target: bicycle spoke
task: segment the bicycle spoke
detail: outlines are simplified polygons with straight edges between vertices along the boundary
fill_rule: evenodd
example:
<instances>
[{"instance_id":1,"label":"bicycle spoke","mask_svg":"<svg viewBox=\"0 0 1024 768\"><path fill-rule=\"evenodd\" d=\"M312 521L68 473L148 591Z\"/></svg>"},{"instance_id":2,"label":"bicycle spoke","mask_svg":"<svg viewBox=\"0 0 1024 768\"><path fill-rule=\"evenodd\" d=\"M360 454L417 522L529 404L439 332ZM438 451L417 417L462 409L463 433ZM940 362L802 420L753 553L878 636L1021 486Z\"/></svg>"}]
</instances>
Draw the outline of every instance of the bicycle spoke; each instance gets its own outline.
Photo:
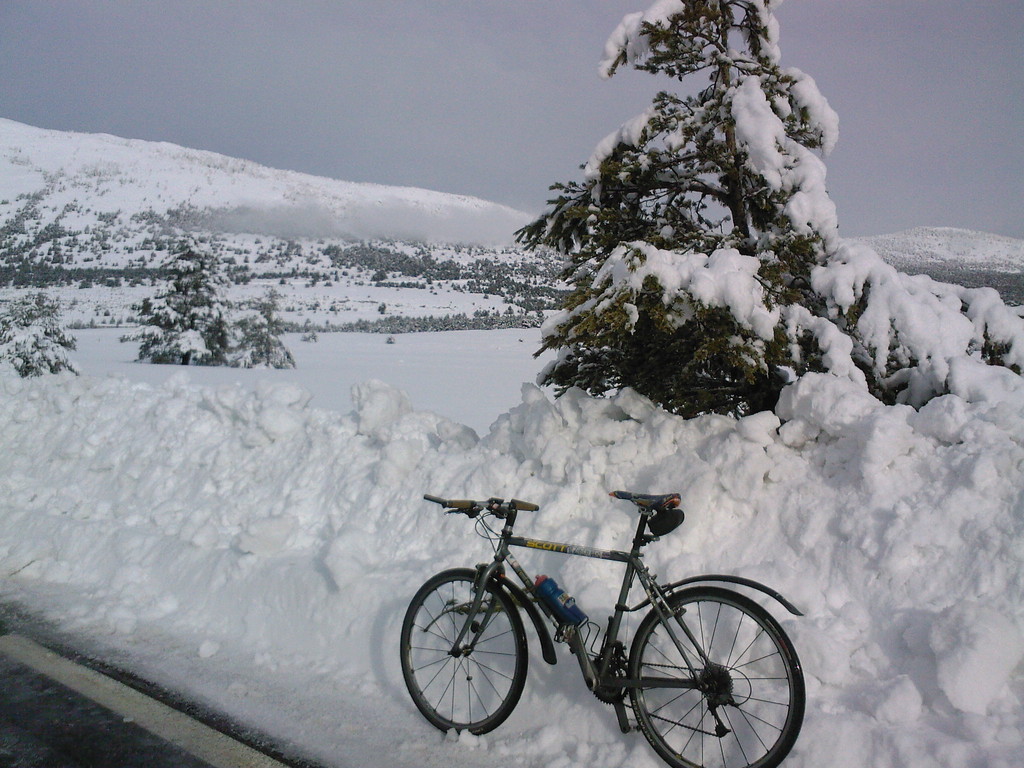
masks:
<instances>
[{"instance_id":1,"label":"bicycle spoke","mask_svg":"<svg viewBox=\"0 0 1024 768\"><path fill-rule=\"evenodd\" d=\"M450 647L453 643L453 639L447 637L430 629L425 628L418 625L415 627L425 634L427 634L437 638Z\"/></svg>"},{"instance_id":2,"label":"bicycle spoke","mask_svg":"<svg viewBox=\"0 0 1024 768\"><path fill-rule=\"evenodd\" d=\"M729 651L725 656L724 666L731 667L732 665L733 654L739 639L740 631L743 625L744 617L742 614L736 624L735 630Z\"/></svg>"},{"instance_id":3,"label":"bicycle spoke","mask_svg":"<svg viewBox=\"0 0 1024 768\"><path fill-rule=\"evenodd\" d=\"M474 649L473 654L474 657L485 656L483 657L500 657L515 658L516 654L512 652L482 651L478 649ZM492 661L498 661L498 659L496 658ZM479 658L477 658L479 664L483 662L479 662Z\"/></svg>"},{"instance_id":4,"label":"bicycle spoke","mask_svg":"<svg viewBox=\"0 0 1024 768\"><path fill-rule=\"evenodd\" d=\"M426 669L437 664L442 664L448 661L452 660L452 658L446 654L445 656L437 659L433 661L427 662L418 667L414 667L414 671L418 672L424 669Z\"/></svg>"},{"instance_id":5,"label":"bicycle spoke","mask_svg":"<svg viewBox=\"0 0 1024 768\"><path fill-rule=\"evenodd\" d=\"M733 724L728 712L725 712L725 719L729 722L729 726L732 730L733 739L736 743L739 749L739 754L743 756L743 762L750 765L751 761L750 757L746 757L746 750L743 749L743 742L736 734L736 726ZM761 736L758 735L756 730L753 735L758 736L758 740L761 741L761 746L767 754L768 749L764 741L761 740Z\"/></svg>"},{"instance_id":6,"label":"bicycle spoke","mask_svg":"<svg viewBox=\"0 0 1024 768\"><path fill-rule=\"evenodd\" d=\"M478 646L484 643L488 643L506 636L513 634L513 629L510 627L506 630L497 635L492 636L487 638L486 639L482 638L476 641L475 646Z\"/></svg>"},{"instance_id":7,"label":"bicycle spoke","mask_svg":"<svg viewBox=\"0 0 1024 768\"><path fill-rule=\"evenodd\" d=\"M452 708L452 714L454 717L454 683L458 668L458 663L457 660L453 667L452 675L444 689L442 691L438 698L438 704L442 704L450 689L452 692L453 703Z\"/></svg>"},{"instance_id":8,"label":"bicycle spoke","mask_svg":"<svg viewBox=\"0 0 1024 768\"><path fill-rule=\"evenodd\" d=\"M768 752L770 748L763 740L760 735L750 722L746 714L743 710L738 710L743 717L751 731L757 739L761 746L764 752ZM746 757L742 742L737 736L735 740L740 749L744 753L744 757ZM728 712L726 712L726 717L729 721L730 726L732 726L735 735L735 728L730 717Z\"/></svg>"},{"instance_id":9,"label":"bicycle spoke","mask_svg":"<svg viewBox=\"0 0 1024 768\"><path fill-rule=\"evenodd\" d=\"M714 733L696 726L689 726L679 720L675 720L659 715L651 715L651 719L672 724L673 727L678 726L689 731L708 736L714 736ZM697 724L702 724L705 718L705 713L703 710ZM702 702L697 702L687 713L691 712Z\"/></svg>"},{"instance_id":10,"label":"bicycle spoke","mask_svg":"<svg viewBox=\"0 0 1024 768\"><path fill-rule=\"evenodd\" d=\"M651 714L666 722L672 723L672 726L665 733L666 737L677 726L686 729L694 731L700 730L685 725L684 722L692 712L702 705L703 701L701 697L684 713L677 719L673 720L656 714L670 703L679 699L682 695L676 697L670 702L657 709L652 711ZM703 722L704 716L701 712L698 723Z\"/></svg>"},{"instance_id":11,"label":"bicycle spoke","mask_svg":"<svg viewBox=\"0 0 1024 768\"><path fill-rule=\"evenodd\" d=\"M417 623L416 628L426 633L430 633L435 634L448 642L449 638L443 632L443 628L439 624L440 620L446 613L442 608L441 612L436 615L432 613L428 606L423 606L424 611L430 619L426 626L421 626ZM433 633L431 629L436 626L438 627L438 633Z\"/></svg>"},{"instance_id":12,"label":"bicycle spoke","mask_svg":"<svg viewBox=\"0 0 1024 768\"><path fill-rule=\"evenodd\" d=\"M674 650L678 652L680 650L676 648L674 643L669 643L669 641L662 641L659 637L659 641L657 645L652 643L652 649L658 653L667 662L669 662L669 666L671 666L682 671L684 669L689 673L689 669L686 667L680 666L679 662L675 661L671 658L662 650L660 646L661 642L665 642L667 646L668 644ZM683 659L684 663L685 663L685 658ZM654 665L648 664L652 667ZM685 647L683 650L685 651Z\"/></svg>"},{"instance_id":13,"label":"bicycle spoke","mask_svg":"<svg viewBox=\"0 0 1024 768\"><path fill-rule=\"evenodd\" d=\"M652 715L656 714L689 693L694 693L691 691L683 691L664 703L652 710L649 710ZM653 689L644 689L645 693ZM694 707L701 702L698 698L698 702L694 706ZM693 708L692 706L690 712ZM685 717L685 714L682 716Z\"/></svg>"},{"instance_id":14,"label":"bicycle spoke","mask_svg":"<svg viewBox=\"0 0 1024 768\"><path fill-rule=\"evenodd\" d=\"M474 663L483 670L491 672L510 681L514 679L512 676L483 663L478 660L474 660Z\"/></svg>"},{"instance_id":15,"label":"bicycle spoke","mask_svg":"<svg viewBox=\"0 0 1024 768\"><path fill-rule=\"evenodd\" d=\"M763 656L759 657L748 662L744 662L743 664L734 665L730 668L739 669L775 656L782 656L777 649L776 650ZM762 679L788 679L786 678L759 678Z\"/></svg>"},{"instance_id":16,"label":"bicycle spoke","mask_svg":"<svg viewBox=\"0 0 1024 768\"><path fill-rule=\"evenodd\" d=\"M700 735L701 740L703 740L703 735L699 729L692 728L689 736L679 752L681 753L686 751L689 747L694 738ZM691 711L698 706L700 701L689 710ZM699 722L703 722L703 715L702 713ZM669 730L666 735L670 732Z\"/></svg>"},{"instance_id":17,"label":"bicycle spoke","mask_svg":"<svg viewBox=\"0 0 1024 768\"><path fill-rule=\"evenodd\" d=\"M789 701L784 702L778 701L757 697L751 695L746 698L746 701L753 701L761 703L774 705L778 706L789 707Z\"/></svg>"},{"instance_id":18,"label":"bicycle spoke","mask_svg":"<svg viewBox=\"0 0 1024 768\"><path fill-rule=\"evenodd\" d=\"M702 641L704 651L707 655L714 644L715 637L717 633L718 624L721 614L721 605L718 605L718 609L715 617L715 621L711 631L711 636L710 641L705 641L703 628L704 629L703 615L704 603L698 603L698 619L701 629Z\"/></svg>"},{"instance_id":19,"label":"bicycle spoke","mask_svg":"<svg viewBox=\"0 0 1024 768\"><path fill-rule=\"evenodd\" d=\"M729 666L732 668L736 668L754 663L773 654L768 654L757 659L739 664L739 662L761 637L765 635L764 628L758 628L759 630L755 636L740 653L736 657L734 662L730 654L730 661Z\"/></svg>"},{"instance_id":20,"label":"bicycle spoke","mask_svg":"<svg viewBox=\"0 0 1024 768\"><path fill-rule=\"evenodd\" d=\"M499 698L500 700L504 695L494 684L493 682L483 669L481 669L481 675L494 692ZM513 678L503 675L501 675L511 682L513 681Z\"/></svg>"},{"instance_id":21,"label":"bicycle spoke","mask_svg":"<svg viewBox=\"0 0 1024 768\"><path fill-rule=\"evenodd\" d=\"M761 681L789 681L791 678L787 676L780 677L764 676L749 676L743 675L744 679L754 681L754 680Z\"/></svg>"},{"instance_id":22,"label":"bicycle spoke","mask_svg":"<svg viewBox=\"0 0 1024 768\"><path fill-rule=\"evenodd\" d=\"M757 735L757 732L750 720L752 718L772 729L778 731L782 732L782 727L764 719L751 712L748 712L741 707L735 707L735 709L741 713L753 732Z\"/></svg>"}]
</instances>

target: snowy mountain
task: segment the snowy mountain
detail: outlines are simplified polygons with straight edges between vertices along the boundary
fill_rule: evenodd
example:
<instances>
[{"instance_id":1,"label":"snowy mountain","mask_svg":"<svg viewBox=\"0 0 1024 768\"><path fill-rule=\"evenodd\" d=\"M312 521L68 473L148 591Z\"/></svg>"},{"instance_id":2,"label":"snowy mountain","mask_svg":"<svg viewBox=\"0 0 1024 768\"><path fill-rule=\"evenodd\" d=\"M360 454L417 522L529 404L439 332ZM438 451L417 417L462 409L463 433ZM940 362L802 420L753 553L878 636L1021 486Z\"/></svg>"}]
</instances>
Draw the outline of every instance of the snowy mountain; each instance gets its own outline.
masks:
<instances>
[{"instance_id":1,"label":"snowy mountain","mask_svg":"<svg viewBox=\"0 0 1024 768\"><path fill-rule=\"evenodd\" d=\"M901 271L913 274L923 273L939 280L973 287L988 286L996 288L1007 302L1019 304L1024 303L1024 240L954 228L916 228L898 233L856 239L868 245L887 261Z\"/></svg>"},{"instance_id":2,"label":"snowy mountain","mask_svg":"<svg viewBox=\"0 0 1024 768\"><path fill-rule=\"evenodd\" d=\"M537 322L535 312L551 307L559 291L550 289L559 261L551 254L527 253L511 245L513 232L529 220L527 214L483 200L418 189L352 183L263 167L251 162L167 144L39 129L0 119L0 285L50 287L64 292L71 323L130 323L130 306L151 291L160 267L185 236L222 257L242 301L272 286L284 295L287 318L294 322L341 326L397 317L464 317L455 327Z\"/></svg>"},{"instance_id":3,"label":"snowy mountain","mask_svg":"<svg viewBox=\"0 0 1024 768\"><path fill-rule=\"evenodd\" d=\"M268 168L252 162L168 144L118 138L111 136L50 131L0 119L0 218L6 222L40 220L49 228L45 242L61 243L55 231L77 232L96 226L123 247L141 243L142 231L151 232L154 220L212 232L259 234L287 238L394 239L454 243L493 244L510 242L513 231L529 221L528 214L479 199L412 188L353 183Z\"/></svg>"},{"instance_id":4,"label":"snowy mountain","mask_svg":"<svg viewBox=\"0 0 1024 768\"><path fill-rule=\"evenodd\" d=\"M993 271L1024 272L1024 240L954 228L915 228L894 234L860 238L892 264L903 267L948 265L954 263L964 267L972 265Z\"/></svg>"}]
</instances>

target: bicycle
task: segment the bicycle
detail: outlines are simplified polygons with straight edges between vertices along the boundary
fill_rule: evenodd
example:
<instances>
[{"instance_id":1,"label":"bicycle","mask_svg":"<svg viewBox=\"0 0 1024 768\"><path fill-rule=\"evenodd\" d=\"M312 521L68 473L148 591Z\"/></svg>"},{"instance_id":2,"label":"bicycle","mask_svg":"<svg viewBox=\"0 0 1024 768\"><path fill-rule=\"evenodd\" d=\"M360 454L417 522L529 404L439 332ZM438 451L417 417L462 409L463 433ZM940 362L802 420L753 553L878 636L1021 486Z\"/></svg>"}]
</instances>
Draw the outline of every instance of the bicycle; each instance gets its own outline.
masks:
<instances>
[{"instance_id":1,"label":"bicycle","mask_svg":"<svg viewBox=\"0 0 1024 768\"><path fill-rule=\"evenodd\" d=\"M577 660L588 688L602 701L613 705L621 732L639 729L663 761L679 768L773 768L791 751L801 728L805 705L805 688L801 666L792 643L776 620L757 601L722 584L738 585L767 595L796 617L803 614L777 592L753 580L721 574L700 575L661 586L642 561L642 548L679 527L684 519L679 494L649 495L614 490L610 496L635 503L640 516L630 551L607 550L515 536L513 530L519 512L539 510L535 503L495 498L480 501L423 496L451 513L465 513L494 547L493 561L470 568L447 569L431 578L416 592L403 619L400 643L402 675L416 708L438 729L484 734L499 726L513 711L524 689L529 658L523 611L534 625L545 663L556 664L554 642L566 643ZM626 567L619 596L603 633L562 595L552 600L513 557L511 546L620 562ZM623 616L651 607L639 624L628 651L620 638ZM634 606L627 605L634 580L639 580L646 597ZM506 562L522 583L522 588L506 576ZM487 522L490 518L504 521L499 533Z\"/></svg>"}]
</instances>

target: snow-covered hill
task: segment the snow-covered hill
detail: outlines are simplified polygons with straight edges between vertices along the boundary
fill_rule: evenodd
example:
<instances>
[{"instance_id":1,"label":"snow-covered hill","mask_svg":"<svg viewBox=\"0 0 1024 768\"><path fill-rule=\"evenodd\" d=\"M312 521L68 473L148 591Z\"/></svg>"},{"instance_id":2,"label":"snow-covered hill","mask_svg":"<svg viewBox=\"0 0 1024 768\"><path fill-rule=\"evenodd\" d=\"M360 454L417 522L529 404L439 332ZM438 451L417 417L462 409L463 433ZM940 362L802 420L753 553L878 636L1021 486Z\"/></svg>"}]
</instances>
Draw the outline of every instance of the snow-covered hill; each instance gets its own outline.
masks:
<instances>
[{"instance_id":1,"label":"snow-covered hill","mask_svg":"<svg viewBox=\"0 0 1024 768\"><path fill-rule=\"evenodd\" d=\"M1024 273L1024 240L955 228L929 228L921 227L892 234L857 238L869 245L885 259L896 266L903 267L955 264L964 267L971 265L995 271Z\"/></svg>"},{"instance_id":2,"label":"snow-covered hill","mask_svg":"<svg viewBox=\"0 0 1024 768\"><path fill-rule=\"evenodd\" d=\"M0 221L17 220L19 212L38 212L47 227L76 232L99 226L122 247L105 249L95 255L99 264L108 256L123 255L128 244L141 245L150 223L156 218L211 232L260 234L288 238L390 239L485 244L508 243L514 230L528 222L529 215L485 200L413 188L353 183L268 168L252 162L168 144L97 135L50 131L0 119Z\"/></svg>"},{"instance_id":3,"label":"snow-covered hill","mask_svg":"<svg viewBox=\"0 0 1024 768\"><path fill-rule=\"evenodd\" d=\"M553 254L525 252L511 244L514 231L529 220L528 214L482 200L417 189L352 183L263 167L251 162L167 144L44 130L0 119L0 299L14 287L45 287L61 294L68 322L75 324L131 324L133 304L152 292L158 269L186 237L222 258L235 285L233 298L244 301L273 287L282 294L285 318L295 323L339 327L384 320L387 333L403 329L395 318L437 318L456 327L537 324L537 311L552 307L559 292L551 288L559 261Z\"/></svg>"},{"instance_id":4,"label":"snow-covered hill","mask_svg":"<svg viewBox=\"0 0 1024 768\"><path fill-rule=\"evenodd\" d=\"M911 274L926 274L938 280L973 287L989 286L997 289L1007 302L1024 305L1024 240L968 230L952 228L915 228L903 232L856 239L868 245L887 261L901 271Z\"/></svg>"}]
</instances>

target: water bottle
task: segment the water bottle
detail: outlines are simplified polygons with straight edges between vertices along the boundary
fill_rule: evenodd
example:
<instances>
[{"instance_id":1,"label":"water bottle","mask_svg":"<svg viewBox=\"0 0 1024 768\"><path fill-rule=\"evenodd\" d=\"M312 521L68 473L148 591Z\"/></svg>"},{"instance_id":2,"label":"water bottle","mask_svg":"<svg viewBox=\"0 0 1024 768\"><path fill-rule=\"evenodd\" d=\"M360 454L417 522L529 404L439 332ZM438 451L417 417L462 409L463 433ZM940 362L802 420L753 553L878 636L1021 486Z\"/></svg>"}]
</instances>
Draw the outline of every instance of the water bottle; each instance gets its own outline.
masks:
<instances>
[{"instance_id":1,"label":"water bottle","mask_svg":"<svg viewBox=\"0 0 1024 768\"><path fill-rule=\"evenodd\" d=\"M545 575L539 575L535 583L535 592L552 611L561 622L569 624L577 625L587 621L587 616L576 604L575 600L557 585L556 581Z\"/></svg>"}]
</instances>

